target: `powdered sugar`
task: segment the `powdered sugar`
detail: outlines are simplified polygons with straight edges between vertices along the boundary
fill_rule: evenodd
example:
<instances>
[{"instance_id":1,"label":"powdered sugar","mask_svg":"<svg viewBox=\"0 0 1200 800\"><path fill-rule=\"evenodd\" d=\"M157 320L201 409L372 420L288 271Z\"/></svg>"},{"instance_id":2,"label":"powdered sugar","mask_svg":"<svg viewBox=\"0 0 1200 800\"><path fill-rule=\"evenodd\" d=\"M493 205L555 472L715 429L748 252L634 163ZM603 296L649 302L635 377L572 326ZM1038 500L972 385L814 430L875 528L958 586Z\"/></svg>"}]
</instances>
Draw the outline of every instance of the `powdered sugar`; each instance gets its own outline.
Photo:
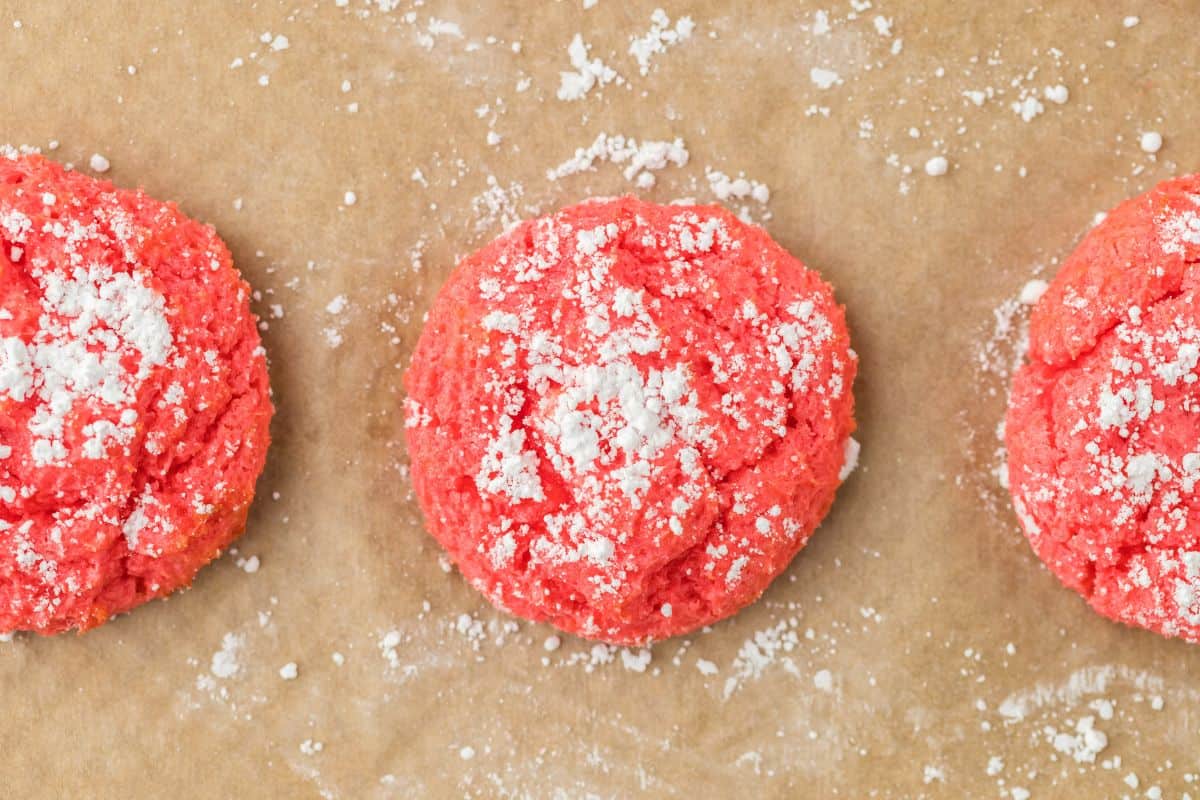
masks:
<instances>
[{"instance_id":1,"label":"powdered sugar","mask_svg":"<svg viewBox=\"0 0 1200 800\"><path fill-rule=\"evenodd\" d=\"M842 82L842 79L838 72L831 69L816 67L810 69L810 80L818 89L827 90Z\"/></svg>"},{"instance_id":2,"label":"powdered sugar","mask_svg":"<svg viewBox=\"0 0 1200 800\"><path fill-rule=\"evenodd\" d=\"M572 70L560 72L560 85L557 92L558 99L568 101L579 100L586 96L593 88L602 87L615 81L620 82L621 78L616 71L606 65L598 58L590 58L589 47L577 32L568 46L567 51Z\"/></svg>"},{"instance_id":3,"label":"powdered sugar","mask_svg":"<svg viewBox=\"0 0 1200 800\"><path fill-rule=\"evenodd\" d=\"M76 267L68 276L47 270L36 277L43 294L39 328L30 341L15 337L0 338L0 392L21 403L30 394L41 400L28 424L32 436L29 456L37 467L63 463L69 456L63 428L68 414L82 403L114 409L110 417L92 422L88 438L80 446L79 455L88 459L102 459L109 446L126 444L134 437L137 413L126 406L136 398L138 386L154 368L165 363L171 352L173 337L165 316L163 296L148 288L137 273L114 273L104 266ZM131 361L136 367L131 370L125 366Z\"/></svg>"},{"instance_id":4,"label":"powdered sugar","mask_svg":"<svg viewBox=\"0 0 1200 800\"><path fill-rule=\"evenodd\" d=\"M924 169L927 175L934 177L938 177L946 174L949 168L948 160L943 156L936 156L929 159L925 164Z\"/></svg>"},{"instance_id":5,"label":"powdered sugar","mask_svg":"<svg viewBox=\"0 0 1200 800\"><path fill-rule=\"evenodd\" d=\"M577 149L573 156L547 172L547 179L555 180L593 169L597 162L609 162L623 166L624 177L642 188L649 188L655 184L655 172L672 165L682 167L688 163L689 153L681 139L639 142L621 135L611 135L601 132L588 147Z\"/></svg>"},{"instance_id":6,"label":"powdered sugar","mask_svg":"<svg viewBox=\"0 0 1200 800\"><path fill-rule=\"evenodd\" d=\"M1183 254L1189 246L1200 246L1200 212L1188 209L1170 215L1161 220L1158 225L1159 242L1163 252L1170 254Z\"/></svg>"},{"instance_id":7,"label":"powdered sugar","mask_svg":"<svg viewBox=\"0 0 1200 800\"><path fill-rule=\"evenodd\" d=\"M723 697L729 699L744 682L758 678L774 663L781 662L786 670L798 674L799 668L789 655L800 643L796 619L789 619L758 631L743 643L730 667L731 674L724 683Z\"/></svg>"},{"instance_id":8,"label":"powdered sugar","mask_svg":"<svg viewBox=\"0 0 1200 800\"><path fill-rule=\"evenodd\" d=\"M766 204L770 198L770 191L768 185L747 178L743 175L733 178L720 171L711 169L706 169L706 176L714 195L720 200L740 199L751 198L760 203Z\"/></svg>"},{"instance_id":9,"label":"powdered sugar","mask_svg":"<svg viewBox=\"0 0 1200 800\"><path fill-rule=\"evenodd\" d=\"M1080 763L1095 763L1097 756L1108 746L1108 739L1104 732L1095 727L1095 717L1088 715L1079 719L1072 732L1060 732L1051 730L1049 733L1054 749Z\"/></svg>"},{"instance_id":10,"label":"powdered sugar","mask_svg":"<svg viewBox=\"0 0 1200 800\"><path fill-rule=\"evenodd\" d=\"M238 661L238 654L244 643L244 637L238 634L228 633L223 636L221 648L213 654L211 658L210 671L216 678L225 679L233 677L240 671L241 667Z\"/></svg>"},{"instance_id":11,"label":"powdered sugar","mask_svg":"<svg viewBox=\"0 0 1200 800\"><path fill-rule=\"evenodd\" d=\"M1200 552L1182 552L1178 558L1181 566L1174 581L1174 587L1173 600L1183 621L1189 625L1200 626Z\"/></svg>"},{"instance_id":12,"label":"powdered sugar","mask_svg":"<svg viewBox=\"0 0 1200 800\"><path fill-rule=\"evenodd\" d=\"M843 464L838 476L839 480L844 481L854 472L858 465L858 461L861 450L861 446L855 438L849 437L846 441L844 449L844 457Z\"/></svg>"},{"instance_id":13,"label":"powdered sugar","mask_svg":"<svg viewBox=\"0 0 1200 800\"><path fill-rule=\"evenodd\" d=\"M544 497L541 483L537 473L538 455L525 447L526 431L512 429L513 419L506 415L499 418L497 435L489 442L487 454L481 464L475 479L476 485L481 492L505 495L514 501L530 500L541 501Z\"/></svg>"},{"instance_id":14,"label":"powdered sugar","mask_svg":"<svg viewBox=\"0 0 1200 800\"><path fill-rule=\"evenodd\" d=\"M651 27L644 35L633 37L628 51L638 62L640 73L644 76L649 73L653 56L664 52L671 47L688 39L695 29L695 24L690 16L678 17L673 26L666 12L659 8L651 14Z\"/></svg>"},{"instance_id":15,"label":"powdered sugar","mask_svg":"<svg viewBox=\"0 0 1200 800\"><path fill-rule=\"evenodd\" d=\"M1148 131L1141 134L1139 138L1139 145L1142 151L1152 155L1158 153L1161 149L1163 145L1163 138L1161 134L1155 131Z\"/></svg>"},{"instance_id":16,"label":"powdered sugar","mask_svg":"<svg viewBox=\"0 0 1200 800\"><path fill-rule=\"evenodd\" d=\"M1019 302L1025 306L1034 306L1046 291L1049 285L1047 281L1039 279L1032 279L1023 286L1018 296Z\"/></svg>"}]
</instances>

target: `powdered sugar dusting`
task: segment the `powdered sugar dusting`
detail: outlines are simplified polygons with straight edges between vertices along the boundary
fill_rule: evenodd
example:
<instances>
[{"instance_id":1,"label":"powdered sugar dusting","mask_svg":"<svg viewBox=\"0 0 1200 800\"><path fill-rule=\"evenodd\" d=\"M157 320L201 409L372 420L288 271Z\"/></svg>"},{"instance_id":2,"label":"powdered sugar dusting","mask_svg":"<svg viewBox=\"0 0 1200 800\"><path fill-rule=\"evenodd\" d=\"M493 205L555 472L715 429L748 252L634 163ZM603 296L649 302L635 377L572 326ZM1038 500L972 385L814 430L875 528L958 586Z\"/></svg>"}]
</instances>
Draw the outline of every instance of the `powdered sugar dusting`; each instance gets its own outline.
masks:
<instances>
[{"instance_id":1,"label":"powdered sugar dusting","mask_svg":"<svg viewBox=\"0 0 1200 800\"><path fill-rule=\"evenodd\" d=\"M1159 222L1159 240L1160 246L1165 253L1182 255L1189 246L1194 247L1200 246L1200 198L1196 198L1197 210L1188 209L1171 214Z\"/></svg>"},{"instance_id":2,"label":"powdered sugar dusting","mask_svg":"<svg viewBox=\"0 0 1200 800\"><path fill-rule=\"evenodd\" d=\"M471 555L455 551L457 534L440 536L472 583L502 607L521 611L546 594L538 581L567 585L589 604L577 623L587 635L639 643L611 620L612 603L646 602L652 625L669 626L705 618L704 605L641 597L647 541L664 553L664 564L685 559L715 596L705 604L724 602L725 593L754 591L781 563L763 555L784 547L790 556L808 538L807 495L773 497L751 489L761 472L754 459L774 443L787 449L798 435L793 416L815 414L814 424L843 424L854 360L830 318L827 290L822 283L798 284L798 268L768 252L756 257L759 240L728 215L703 208L647 206L631 199L583 204L512 230L478 266L467 261L468 283L480 299L469 337L479 358L480 400L470 402L480 427L481 455L470 465L479 497L500 502L486 519L468 522ZM446 429L429 408L446 407L422 376L405 408L415 452ZM714 264L723 269L743 259L752 281L800 288L748 294L739 302L724 302ZM857 444L837 440L842 475L848 475L857 460ZM825 461L813 481L832 484L839 471ZM692 304L733 327L697 322ZM422 339L412 371L423 376L428 367ZM718 502L729 506L728 519L713 523ZM628 271L635 261L644 275L631 281ZM516 572L510 581L490 571ZM740 476L725 485L734 467Z\"/></svg>"},{"instance_id":3,"label":"powdered sugar dusting","mask_svg":"<svg viewBox=\"0 0 1200 800\"><path fill-rule=\"evenodd\" d=\"M621 81L619 74L600 60L589 55L589 47L578 32L568 46L567 51L572 70L560 72L560 85L556 94L560 100L572 101L582 99L594 88Z\"/></svg>"},{"instance_id":4,"label":"powdered sugar dusting","mask_svg":"<svg viewBox=\"0 0 1200 800\"><path fill-rule=\"evenodd\" d=\"M127 406L136 396L139 383L169 358L173 338L164 314L164 298L144 284L140 276L93 265L86 269L78 266L69 277L46 271L37 278L43 294L38 330L28 342L19 337L0 338L0 394L22 403L28 395L36 395L41 402L27 424L32 435L28 457L39 467L63 463L69 455L63 436L66 416L81 403L111 408L111 416L88 424L79 454L86 459L101 459L109 446L129 443L133 436L137 413ZM132 359L136 366L132 371L125 366Z\"/></svg>"},{"instance_id":5,"label":"powdered sugar dusting","mask_svg":"<svg viewBox=\"0 0 1200 800\"><path fill-rule=\"evenodd\" d=\"M233 677L240 671L241 667L238 661L238 653L244 642L243 636L232 633L226 633L222 640L221 648L212 654L210 671L215 678L225 679Z\"/></svg>"},{"instance_id":6,"label":"powdered sugar dusting","mask_svg":"<svg viewBox=\"0 0 1200 800\"><path fill-rule=\"evenodd\" d=\"M664 10L660 8L652 12L650 29L643 35L633 37L629 49L630 54L634 56L638 63L640 72L644 76L650 72L652 57L690 38L696 26L690 15L679 17L673 24Z\"/></svg>"},{"instance_id":7,"label":"powdered sugar dusting","mask_svg":"<svg viewBox=\"0 0 1200 800\"><path fill-rule=\"evenodd\" d=\"M609 162L622 165L624 177L641 188L650 188L656 183L655 172L670 166L686 166L690 157L682 139L677 138L671 141L639 141L623 136L600 133L588 147L577 149L574 155L547 172L547 179L555 180L593 169L596 163Z\"/></svg>"}]
</instances>

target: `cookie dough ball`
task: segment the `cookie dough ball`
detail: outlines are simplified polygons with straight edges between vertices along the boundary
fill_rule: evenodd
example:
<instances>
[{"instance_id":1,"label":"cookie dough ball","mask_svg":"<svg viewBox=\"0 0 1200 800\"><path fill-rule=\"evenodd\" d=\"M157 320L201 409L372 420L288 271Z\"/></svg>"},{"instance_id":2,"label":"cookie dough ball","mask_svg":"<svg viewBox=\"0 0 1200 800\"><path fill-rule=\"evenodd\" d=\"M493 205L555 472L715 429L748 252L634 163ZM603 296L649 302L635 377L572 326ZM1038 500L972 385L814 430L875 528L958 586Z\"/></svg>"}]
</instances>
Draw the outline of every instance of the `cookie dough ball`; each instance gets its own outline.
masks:
<instances>
[{"instance_id":1,"label":"cookie dough ball","mask_svg":"<svg viewBox=\"0 0 1200 800\"><path fill-rule=\"evenodd\" d=\"M1190 176L1166 182L1116 208L1084 238L1035 307L1031 317L1029 361L1015 376L1007 418L1008 470L1014 506L1032 546L1050 569L1105 617L1200 643L1200 498L1195 490L1200 479L1200 315L1197 304L1200 252L1200 176Z\"/></svg>"},{"instance_id":2,"label":"cookie dough ball","mask_svg":"<svg viewBox=\"0 0 1200 800\"><path fill-rule=\"evenodd\" d=\"M188 584L196 572L243 530L256 479L263 468L272 411L264 355L249 304L249 289L231 265L229 253L212 229L187 218L174 206L65 169L39 156L0 148L0 632L31 630L44 634L97 626L116 614Z\"/></svg>"},{"instance_id":3,"label":"cookie dough ball","mask_svg":"<svg viewBox=\"0 0 1200 800\"><path fill-rule=\"evenodd\" d=\"M580 204L518 226L461 262L435 301L407 374L406 426L414 484L429 527L469 581L502 609L587 637L624 645L669 637L727 617L756 599L799 551L824 516L855 458L852 386L857 364L843 317L829 286L757 228L716 207L659 206L628 197Z\"/></svg>"}]
</instances>

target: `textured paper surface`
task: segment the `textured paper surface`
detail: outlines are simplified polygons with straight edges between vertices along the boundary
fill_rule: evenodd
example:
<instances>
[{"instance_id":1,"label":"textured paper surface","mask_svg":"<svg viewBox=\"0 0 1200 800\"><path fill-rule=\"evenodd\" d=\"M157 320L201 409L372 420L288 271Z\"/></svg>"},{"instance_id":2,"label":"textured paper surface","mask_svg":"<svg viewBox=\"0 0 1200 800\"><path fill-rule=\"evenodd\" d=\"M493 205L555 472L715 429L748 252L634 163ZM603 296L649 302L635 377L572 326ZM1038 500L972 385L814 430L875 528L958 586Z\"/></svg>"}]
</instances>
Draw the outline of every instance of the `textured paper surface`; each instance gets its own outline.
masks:
<instances>
[{"instance_id":1,"label":"textured paper surface","mask_svg":"<svg viewBox=\"0 0 1200 800\"><path fill-rule=\"evenodd\" d=\"M1192 3L874 2L672 3L665 13L697 22L691 38L654 56L644 77L628 43L649 31L655 2L396 2L204 3L0 3L0 141L57 148L50 155L85 167L93 151L109 157L115 183L141 186L217 227L258 292L278 409L271 458L245 538L186 591L84 635L0 643L0 796L12 797L981 797L1101 797L1200 794L1200 649L1107 623L1055 582L1031 554L992 475L1005 381L979 364L999 307L1035 275L1049 276L1099 211L1165 177L1197 168L1200 134ZM649 655L601 649L569 637L547 652L548 629L499 615L442 564L410 497L400 436L400 376L427 306L455 259L516 219L594 194L713 200L705 167L769 184L771 201L731 200L838 287L862 361L857 392L863 460L813 541L758 605L705 633L657 644ZM613 165L553 182L545 173L603 132L653 140L683 139L691 162L658 170L656 187L640 190ZM570 103L555 97L576 31L623 78ZM1109 741L1093 765L1056 750L1089 714ZM239 672L219 679L209 667L229 634ZM1167 143L1154 159L1138 148L1141 131L1160 130ZM986 362L1001 364L1013 338L1002 334ZM926 160L946 155L949 174L927 177ZM1060 106L1042 93L1061 82L1070 98ZM237 565L253 555L262 565L252 575Z\"/></svg>"}]
</instances>

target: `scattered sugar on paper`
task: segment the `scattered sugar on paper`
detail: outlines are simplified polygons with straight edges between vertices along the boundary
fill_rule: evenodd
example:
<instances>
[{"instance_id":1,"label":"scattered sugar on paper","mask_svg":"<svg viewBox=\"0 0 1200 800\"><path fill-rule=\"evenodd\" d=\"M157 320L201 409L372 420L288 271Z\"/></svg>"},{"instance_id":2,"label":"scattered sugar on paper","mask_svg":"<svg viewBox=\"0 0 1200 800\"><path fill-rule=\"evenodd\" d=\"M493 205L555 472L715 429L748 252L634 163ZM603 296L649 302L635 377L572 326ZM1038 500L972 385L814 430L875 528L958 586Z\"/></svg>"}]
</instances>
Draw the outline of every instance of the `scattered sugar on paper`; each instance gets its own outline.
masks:
<instances>
[{"instance_id":1,"label":"scattered sugar on paper","mask_svg":"<svg viewBox=\"0 0 1200 800\"><path fill-rule=\"evenodd\" d=\"M614 82L621 82L621 78L615 70L605 64L598 58L589 58L589 48L580 34L576 33L567 48L568 57L572 70L560 72L560 83L557 93L558 99L566 101L575 101L584 98L593 88L602 87Z\"/></svg>"},{"instance_id":2,"label":"scattered sugar on paper","mask_svg":"<svg viewBox=\"0 0 1200 800\"><path fill-rule=\"evenodd\" d=\"M651 16L651 28L643 35L633 37L628 52L634 56L639 66L640 74L644 76L650 72L652 58L656 55L663 53L669 48L690 38L696 25L690 16L684 16L677 19L673 27L670 19L664 10L660 8L654 11Z\"/></svg>"},{"instance_id":3,"label":"scattered sugar on paper","mask_svg":"<svg viewBox=\"0 0 1200 800\"><path fill-rule=\"evenodd\" d=\"M786 671L799 675L799 668L788 655L799 645L798 621L793 618L755 632L752 637L744 641L730 666L731 676L726 679L723 690L723 697L728 700L746 681L759 678L774 664L781 663Z\"/></svg>"},{"instance_id":4,"label":"scattered sugar on paper","mask_svg":"<svg viewBox=\"0 0 1200 800\"><path fill-rule=\"evenodd\" d=\"M842 79L836 71L829 69L814 67L810 70L810 79L812 83L822 90L827 90L838 84L842 83Z\"/></svg>"},{"instance_id":5,"label":"scattered sugar on paper","mask_svg":"<svg viewBox=\"0 0 1200 800\"><path fill-rule=\"evenodd\" d=\"M238 673L241 668L236 656L244 643L244 636L230 632L224 635L221 648L212 655L210 666L210 670L213 675L221 679L229 678Z\"/></svg>"},{"instance_id":6,"label":"scattered sugar on paper","mask_svg":"<svg viewBox=\"0 0 1200 800\"><path fill-rule=\"evenodd\" d=\"M767 185L747 178L742 173L734 179L720 171L706 168L706 176L713 194L720 200L740 199L751 198L760 203L767 204L770 199L770 190Z\"/></svg>"},{"instance_id":7,"label":"scattered sugar on paper","mask_svg":"<svg viewBox=\"0 0 1200 800\"><path fill-rule=\"evenodd\" d=\"M654 173L671 165L680 167L687 166L689 154L682 139L676 137L673 141L657 140L639 142L625 136L600 133L589 146L577 149L572 157L547 171L547 179L554 180L592 170L597 162L623 165L623 174L626 180L634 181L639 188L650 188L657 182Z\"/></svg>"}]
</instances>

